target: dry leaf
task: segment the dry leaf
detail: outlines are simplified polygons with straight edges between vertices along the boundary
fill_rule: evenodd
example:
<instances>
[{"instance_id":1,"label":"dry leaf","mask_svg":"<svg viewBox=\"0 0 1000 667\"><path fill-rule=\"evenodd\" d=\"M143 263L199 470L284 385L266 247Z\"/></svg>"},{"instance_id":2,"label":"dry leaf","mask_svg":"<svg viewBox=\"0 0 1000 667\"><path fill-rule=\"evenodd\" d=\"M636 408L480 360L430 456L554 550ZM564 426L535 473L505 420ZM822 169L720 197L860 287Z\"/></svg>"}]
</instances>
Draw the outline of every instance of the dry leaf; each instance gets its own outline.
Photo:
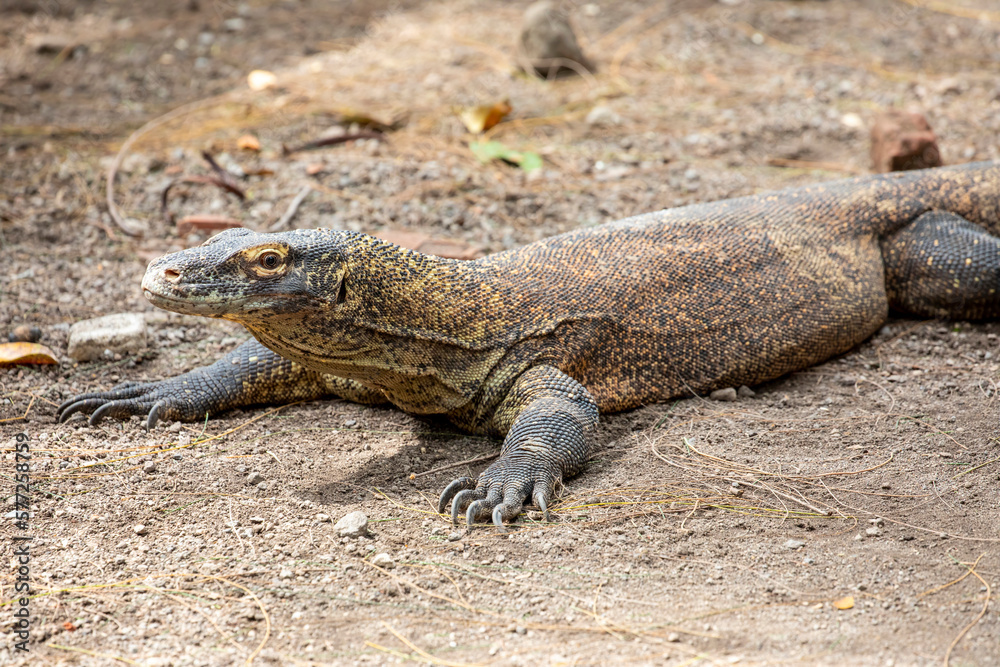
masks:
<instances>
[{"instance_id":1,"label":"dry leaf","mask_svg":"<svg viewBox=\"0 0 1000 667\"><path fill-rule=\"evenodd\" d=\"M250 134L241 135L237 140L237 147L242 150L260 151L261 147L258 138Z\"/></svg>"},{"instance_id":2,"label":"dry leaf","mask_svg":"<svg viewBox=\"0 0 1000 667\"><path fill-rule=\"evenodd\" d=\"M38 365L58 363L52 350L44 345L36 343L18 342L0 344L0 367L4 366L34 364Z\"/></svg>"},{"instance_id":3,"label":"dry leaf","mask_svg":"<svg viewBox=\"0 0 1000 667\"><path fill-rule=\"evenodd\" d=\"M248 85L252 91L260 91L274 86L277 82L277 78L275 74L269 71L263 70L252 70L248 76Z\"/></svg>"},{"instance_id":4,"label":"dry leaf","mask_svg":"<svg viewBox=\"0 0 1000 667\"><path fill-rule=\"evenodd\" d=\"M63 629L67 631L74 631L77 629L75 625L70 621L65 621L62 625Z\"/></svg>"},{"instance_id":5,"label":"dry leaf","mask_svg":"<svg viewBox=\"0 0 1000 667\"><path fill-rule=\"evenodd\" d=\"M176 229L179 236L183 237L196 230L203 231L219 231L232 228L242 227L242 222L224 215L206 214L199 214L186 216L177 221Z\"/></svg>"},{"instance_id":6,"label":"dry leaf","mask_svg":"<svg viewBox=\"0 0 1000 667\"><path fill-rule=\"evenodd\" d=\"M469 131L478 134L490 129L503 120L513 109L507 100L495 104L464 108L459 113L460 118Z\"/></svg>"},{"instance_id":7,"label":"dry leaf","mask_svg":"<svg viewBox=\"0 0 1000 667\"><path fill-rule=\"evenodd\" d=\"M854 600L853 596L847 596L837 600L833 602L834 607L840 610L846 610L850 609L854 607Z\"/></svg>"}]
</instances>

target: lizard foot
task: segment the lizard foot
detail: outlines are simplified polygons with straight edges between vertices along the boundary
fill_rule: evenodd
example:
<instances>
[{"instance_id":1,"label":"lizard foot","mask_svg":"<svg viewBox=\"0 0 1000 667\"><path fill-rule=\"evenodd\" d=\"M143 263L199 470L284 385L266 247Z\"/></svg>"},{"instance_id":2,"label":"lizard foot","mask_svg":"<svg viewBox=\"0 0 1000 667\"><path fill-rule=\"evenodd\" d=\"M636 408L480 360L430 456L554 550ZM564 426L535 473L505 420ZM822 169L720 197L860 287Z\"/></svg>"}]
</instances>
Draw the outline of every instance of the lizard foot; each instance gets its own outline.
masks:
<instances>
[{"instance_id":1,"label":"lizard foot","mask_svg":"<svg viewBox=\"0 0 1000 667\"><path fill-rule=\"evenodd\" d=\"M457 526L460 513L465 513L467 526L470 530L475 521L490 518L502 533L507 531L503 523L512 521L521 513L528 498L542 511L546 521L550 520L548 506L552 500L556 481L560 473L548 469L543 462L529 459L508 459L503 457L486 469L477 481L467 477L456 479L448 485L440 496L438 511L444 513L450 501L453 524Z\"/></svg>"},{"instance_id":2,"label":"lizard foot","mask_svg":"<svg viewBox=\"0 0 1000 667\"><path fill-rule=\"evenodd\" d=\"M129 382L118 385L107 391L80 394L62 403L57 410L58 422L64 422L77 412L92 412L89 421L91 426L97 425L105 416L124 420L132 416L146 416L146 429L151 429L159 419L168 420L193 421L202 417L209 411L200 407L203 396L196 390L200 384L189 374L158 382L143 383Z\"/></svg>"}]
</instances>

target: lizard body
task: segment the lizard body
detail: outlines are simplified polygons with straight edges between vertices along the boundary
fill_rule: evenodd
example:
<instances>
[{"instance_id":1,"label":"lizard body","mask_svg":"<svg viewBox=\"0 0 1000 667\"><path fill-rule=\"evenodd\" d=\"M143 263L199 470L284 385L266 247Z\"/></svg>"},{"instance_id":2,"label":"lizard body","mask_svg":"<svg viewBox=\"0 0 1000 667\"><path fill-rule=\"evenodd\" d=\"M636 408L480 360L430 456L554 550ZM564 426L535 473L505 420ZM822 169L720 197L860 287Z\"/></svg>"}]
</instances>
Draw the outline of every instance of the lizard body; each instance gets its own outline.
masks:
<instances>
[{"instance_id":1,"label":"lizard body","mask_svg":"<svg viewBox=\"0 0 1000 667\"><path fill-rule=\"evenodd\" d=\"M334 394L365 402L388 401L411 413L444 415L467 431L506 437L500 457L478 480L456 479L441 496L442 510L451 500L453 518L465 510L468 522L490 515L498 526L516 516L529 497L545 510L555 483L581 469L589 454L598 412L612 412L718 387L757 384L850 350L883 325L891 307L929 316L976 318L1000 316L1000 162L853 179L651 213L546 239L517 249L468 262L426 256L362 234L325 229L259 234L243 229L225 231L201 246L154 260L143 279L143 291L155 305L179 312L226 318L242 323L256 338L214 365L170 380L83 396L65 404L60 417L98 407L92 419L149 412L149 418L196 419L234 406Z\"/></svg>"}]
</instances>

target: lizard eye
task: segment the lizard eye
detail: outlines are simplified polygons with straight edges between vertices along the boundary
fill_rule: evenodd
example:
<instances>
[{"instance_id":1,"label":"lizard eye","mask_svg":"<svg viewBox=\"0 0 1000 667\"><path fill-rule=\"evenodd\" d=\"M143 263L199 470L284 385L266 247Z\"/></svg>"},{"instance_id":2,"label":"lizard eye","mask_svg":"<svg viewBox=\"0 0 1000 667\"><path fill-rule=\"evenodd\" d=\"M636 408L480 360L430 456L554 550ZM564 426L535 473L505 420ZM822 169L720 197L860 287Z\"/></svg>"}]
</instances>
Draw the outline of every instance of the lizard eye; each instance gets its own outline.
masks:
<instances>
[{"instance_id":1,"label":"lizard eye","mask_svg":"<svg viewBox=\"0 0 1000 667\"><path fill-rule=\"evenodd\" d=\"M269 270L273 270L279 265L281 258L277 252L269 251L263 253L259 256L258 261L262 267Z\"/></svg>"}]
</instances>

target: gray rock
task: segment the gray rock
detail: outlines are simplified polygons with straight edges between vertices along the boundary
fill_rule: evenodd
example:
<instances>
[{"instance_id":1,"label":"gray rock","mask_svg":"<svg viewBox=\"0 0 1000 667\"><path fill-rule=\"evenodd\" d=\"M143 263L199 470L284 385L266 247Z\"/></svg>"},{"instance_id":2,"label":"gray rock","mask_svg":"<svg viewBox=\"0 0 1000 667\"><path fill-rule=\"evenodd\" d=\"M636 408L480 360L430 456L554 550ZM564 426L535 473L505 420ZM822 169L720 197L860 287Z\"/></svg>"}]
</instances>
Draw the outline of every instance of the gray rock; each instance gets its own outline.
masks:
<instances>
[{"instance_id":1,"label":"gray rock","mask_svg":"<svg viewBox=\"0 0 1000 667\"><path fill-rule=\"evenodd\" d=\"M342 537L358 537L368 535L368 518L362 511L355 511L341 518L334 526L335 531Z\"/></svg>"},{"instance_id":2,"label":"gray rock","mask_svg":"<svg viewBox=\"0 0 1000 667\"><path fill-rule=\"evenodd\" d=\"M745 385L742 385L738 388L737 393L739 398L751 398L756 396L756 392L751 389Z\"/></svg>"},{"instance_id":3,"label":"gray rock","mask_svg":"<svg viewBox=\"0 0 1000 667\"><path fill-rule=\"evenodd\" d=\"M316 520L320 522L331 522L332 520L330 516L324 513L318 513L315 517Z\"/></svg>"},{"instance_id":4,"label":"gray rock","mask_svg":"<svg viewBox=\"0 0 1000 667\"><path fill-rule=\"evenodd\" d=\"M800 540L790 539L783 544L784 548L792 550L796 550L801 548L805 546L805 542Z\"/></svg>"},{"instance_id":5,"label":"gray rock","mask_svg":"<svg viewBox=\"0 0 1000 667\"><path fill-rule=\"evenodd\" d=\"M709 396L711 400L732 402L737 400L738 394L736 389L729 387L730 388L719 389L712 392Z\"/></svg>"},{"instance_id":6,"label":"gray rock","mask_svg":"<svg viewBox=\"0 0 1000 667\"><path fill-rule=\"evenodd\" d=\"M147 343L146 325L142 315L135 313L122 313L95 318L78 322L72 325L69 336L68 355L76 361L89 361L102 358L106 349L114 353L127 354L136 354L146 349Z\"/></svg>"},{"instance_id":7,"label":"gray rock","mask_svg":"<svg viewBox=\"0 0 1000 667\"><path fill-rule=\"evenodd\" d=\"M369 561L374 565L388 569L395 567L395 562L389 554L384 552L376 555Z\"/></svg>"},{"instance_id":8,"label":"gray rock","mask_svg":"<svg viewBox=\"0 0 1000 667\"><path fill-rule=\"evenodd\" d=\"M594 71L596 66L584 55L566 14L559 10L553 2L542 0L531 5L525 12L520 39L520 56L525 61L523 65L525 70L544 78L566 74L579 73L578 70Z\"/></svg>"},{"instance_id":9,"label":"gray rock","mask_svg":"<svg viewBox=\"0 0 1000 667\"><path fill-rule=\"evenodd\" d=\"M870 537L877 536L881 534L881 530L877 526L873 526L866 529L865 534Z\"/></svg>"},{"instance_id":10,"label":"gray rock","mask_svg":"<svg viewBox=\"0 0 1000 667\"><path fill-rule=\"evenodd\" d=\"M256 485L260 483L264 480L263 476L258 472L254 471L248 475L246 480L249 485Z\"/></svg>"},{"instance_id":11,"label":"gray rock","mask_svg":"<svg viewBox=\"0 0 1000 667\"><path fill-rule=\"evenodd\" d=\"M621 117L607 106L595 106L588 114L586 118L586 123L591 126L603 127L617 125L621 123Z\"/></svg>"},{"instance_id":12,"label":"gray rock","mask_svg":"<svg viewBox=\"0 0 1000 667\"><path fill-rule=\"evenodd\" d=\"M141 524L137 524L133 526L133 532L138 535L144 535L147 533L147 529L145 525Z\"/></svg>"},{"instance_id":13,"label":"gray rock","mask_svg":"<svg viewBox=\"0 0 1000 667\"><path fill-rule=\"evenodd\" d=\"M153 461L147 461L143 467L144 472L151 474L156 472L157 468L157 464Z\"/></svg>"}]
</instances>

